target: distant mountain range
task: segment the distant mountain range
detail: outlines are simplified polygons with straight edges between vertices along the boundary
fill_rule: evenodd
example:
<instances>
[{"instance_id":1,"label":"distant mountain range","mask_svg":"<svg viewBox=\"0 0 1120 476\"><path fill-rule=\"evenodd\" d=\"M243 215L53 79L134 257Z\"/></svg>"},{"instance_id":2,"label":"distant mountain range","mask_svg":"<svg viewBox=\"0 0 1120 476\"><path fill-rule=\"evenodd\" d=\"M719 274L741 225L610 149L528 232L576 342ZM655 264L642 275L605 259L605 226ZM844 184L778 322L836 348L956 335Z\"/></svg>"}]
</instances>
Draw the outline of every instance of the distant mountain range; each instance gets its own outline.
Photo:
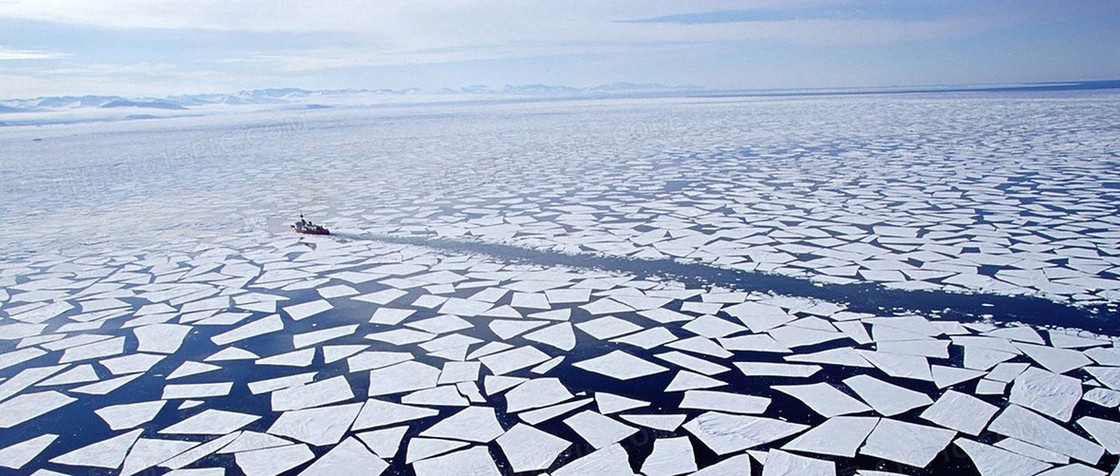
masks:
<instances>
[{"instance_id":1,"label":"distant mountain range","mask_svg":"<svg viewBox=\"0 0 1120 476\"><path fill-rule=\"evenodd\" d=\"M243 91L231 94L201 94L172 96L161 98L144 97L138 98L129 98L118 96L66 96L0 100L0 113L11 113L68 110L86 108L127 108L138 109L183 110L201 106L216 105L282 104L305 105L309 107L325 107L315 102L332 102L348 96L483 96L506 97L559 97L610 96L705 91L701 86L679 86L673 87L656 84L642 84L619 82L584 88L542 84L508 85L498 90L484 85L426 90L417 88L401 89L364 89L308 90L296 88L278 88Z\"/></svg>"},{"instance_id":2,"label":"distant mountain range","mask_svg":"<svg viewBox=\"0 0 1120 476\"><path fill-rule=\"evenodd\" d=\"M1080 81L982 85L906 86L867 88L727 90L709 89L697 86L667 86L659 84L619 82L589 87L537 84L507 85L499 89L484 85L428 90L418 88L398 89L359 89L309 90L297 88L256 89L229 94L199 94L162 97L68 96L0 100L0 126L72 122L90 120L111 120L181 116L188 111L217 106L260 105L276 105L283 108L316 109L396 101L515 100L549 98L594 98L687 96L706 97L753 97L828 96L879 94L950 93L1045 91L1062 91L1120 89L1120 80L1100 80L1096 81ZM53 114L66 111L92 113L72 114ZM29 116L19 117L19 113L33 113Z\"/></svg>"}]
</instances>

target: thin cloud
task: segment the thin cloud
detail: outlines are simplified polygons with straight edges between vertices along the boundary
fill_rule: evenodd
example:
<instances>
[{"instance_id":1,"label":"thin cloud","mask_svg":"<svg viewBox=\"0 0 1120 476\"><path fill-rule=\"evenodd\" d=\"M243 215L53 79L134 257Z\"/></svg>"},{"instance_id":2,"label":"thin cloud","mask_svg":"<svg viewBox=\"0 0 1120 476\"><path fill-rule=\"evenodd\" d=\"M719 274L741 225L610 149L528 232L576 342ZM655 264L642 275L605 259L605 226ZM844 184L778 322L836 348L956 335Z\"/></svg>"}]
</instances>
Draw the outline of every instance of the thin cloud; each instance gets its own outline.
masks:
<instances>
[{"instance_id":1,"label":"thin cloud","mask_svg":"<svg viewBox=\"0 0 1120 476\"><path fill-rule=\"evenodd\" d=\"M38 60L55 59L67 56L63 54L34 50L29 50L13 49L0 46L0 61L33 60Z\"/></svg>"}]
</instances>

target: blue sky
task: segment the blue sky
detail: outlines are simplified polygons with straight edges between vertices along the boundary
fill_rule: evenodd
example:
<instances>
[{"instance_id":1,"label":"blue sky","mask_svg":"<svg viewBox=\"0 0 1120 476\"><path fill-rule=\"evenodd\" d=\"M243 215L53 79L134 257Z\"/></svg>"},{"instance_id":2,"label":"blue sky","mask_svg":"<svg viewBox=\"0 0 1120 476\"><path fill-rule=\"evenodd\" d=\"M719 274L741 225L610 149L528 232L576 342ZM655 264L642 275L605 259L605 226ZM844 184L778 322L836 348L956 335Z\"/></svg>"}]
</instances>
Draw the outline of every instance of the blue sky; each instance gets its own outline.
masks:
<instances>
[{"instance_id":1,"label":"blue sky","mask_svg":"<svg viewBox=\"0 0 1120 476\"><path fill-rule=\"evenodd\" d=\"M538 83L586 86L619 81L698 85L723 89L812 88L1032 82L1120 78L1120 2L1049 0L892 1L852 0L667 1L561 0L546 1L470 0L316 0L0 0L0 98L71 94L167 95L290 86L310 89L444 87Z\"/></svg>"}]
</instances>

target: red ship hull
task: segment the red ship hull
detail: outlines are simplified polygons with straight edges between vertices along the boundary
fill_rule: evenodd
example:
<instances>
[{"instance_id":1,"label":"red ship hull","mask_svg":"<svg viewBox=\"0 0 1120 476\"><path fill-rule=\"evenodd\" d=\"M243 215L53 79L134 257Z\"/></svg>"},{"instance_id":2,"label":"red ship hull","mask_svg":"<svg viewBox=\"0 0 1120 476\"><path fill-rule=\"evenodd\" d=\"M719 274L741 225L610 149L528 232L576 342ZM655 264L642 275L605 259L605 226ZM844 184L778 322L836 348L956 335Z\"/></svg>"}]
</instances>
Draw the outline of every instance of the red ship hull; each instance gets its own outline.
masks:
<instances>
[{"instance_id":1,"label":"red ship hull","mask_svg":"<svg viewBox=\"0 0 1120 476\"><path fill-rule=\"evenodd\" d=\"M330 235L329 230L325 229L314 229L300 228L293 225L291 227L292 231L300 234L317 235Z\"/></svg>"}]
</instances>

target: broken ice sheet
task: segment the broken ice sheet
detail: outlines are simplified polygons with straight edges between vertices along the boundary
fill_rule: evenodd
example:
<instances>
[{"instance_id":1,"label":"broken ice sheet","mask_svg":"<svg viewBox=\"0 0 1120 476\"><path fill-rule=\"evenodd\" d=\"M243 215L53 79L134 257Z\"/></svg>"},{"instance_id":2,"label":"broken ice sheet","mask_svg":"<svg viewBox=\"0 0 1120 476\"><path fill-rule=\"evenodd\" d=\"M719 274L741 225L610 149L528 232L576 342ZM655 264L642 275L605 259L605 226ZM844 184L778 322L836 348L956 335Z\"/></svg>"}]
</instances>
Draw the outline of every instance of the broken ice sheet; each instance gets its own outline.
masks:
<instances>
[{"instance_id":1,"label":"broken ice sheet","mask_svg":"<svg viewBox=\"0 0 1120 476\"><path fill-rule=\"evenodd\" d=\"M499 476L500 474L488 449L484 446L475 446L468 449L414 462L413 468L417 476L439 476L453 474L457 474L477 476Z\"/></svg>"},{"instance_id":2,"label":"broken ice sheet","mask_svg":"<svg viewBox=\"0 0 1120 476\"><path fill-rule=\"evenodd\" d=\"M571 428L593 447L599 449L620 441L637 432L636 428L629 426L590 410L586 410L564 420L565 424Z\"/></svg>"},{"instance_id":3,"label":"broken ice sheet","mask_svg":"<svg viewBox=\"0 0 1120 476\"><path fill-rule=\"evenodd\" d=\"M944 393L934 404L921 413L921 418L947 428L971 435L976 436L985 428L998 409L997 407L972 396L951 390Z\"/></svg>"},{"instance_id":4,"label":"broken ice sheet","mask_svg":"<svg viewBox=\"0 0 1120 476\"><path fill-rule=\"evenodd\" d=\"M515 472L521 472L543 470L547 469L563 451L572 444L568 441L522 423L518 423L501 436L497 438L497 442Z\"/></svg>"},{"instance_id":5,"label":"broken ice sheet","mask_svg":"<svg viewBox=\"0 0 1120 476\"><path fill-rule=\"evenodd\" d=\"M616 350L608 354L572 364L575 367L624 381L668 371L669 369L649 362L622 351Z\"/></svg>"},{"instance_id":6,"label":"broken ice sheet","mask_svg":"<svg viewBox=\"0 0 1120 476\"><path fill-rule=\"evenodd\" d=\"M686 430L695 436L719 456L752 448L799 433L808 428L808 425L787 422L770 418L741 415L733 415L716 412L707 412L682 425Z\"/></svg>"},{"instance_id":7,"label":"broken ice sheet","mask_svg":"<svg viewBox=\"0 0 1120 476\"><path fill-rule=\"evenodd\" d=\"M660 438L654 441L653 450L643 463L641 469L641 473L648 476L674 476L697 471L697 466L691 442L687 436L672 438Z\"/></svg>"},{"instance_id":8,"label":"broken ice sheet","mask_svg":"<svg viewBox=\"0 0 1120 476\"><path fill-rule=\"evenodd\" d=\"M879 422L879 417L866 417L836 416L798 436L782 447L782 449L803 452L854 458L858 449Z\"/></svg>"},{"instance_id":9,"label":"broken ice sheet","mask_svg":"<svg viewBox=\"0 0 1120 476\"><path fill-rule=\"evenodd\" d=\"M787 394L799 400L815 412L827 418L842 415L870 411L871 408L858 400L842 392L831 385L822 382L813 384L801 385L771 386L773 390Z\"/></svg>"},{"instance_id":10,"label":"broken ice sheet","mask_svg":"<svg viewBox=\"0 0 1120 476\"><path fill-rule=\"evenodd\" d=\"M0 467L16 470L20 469L40 454L52 443L57 439L59 435L53 434L44 434L37 437L27 440L15 443L0 449Z\"/></svg>"},{"instance_id":11,"label":"broken ice sheet","mask_svg":"<svg viewBox=\"0 0 1120 476\"><path fill-rule=\"evenodd\" d=\"M770 404L770 398L747 395L736 393L699 390L690 390L685 392L684 398L678 407L685 409L711 410L739 414L762 414Z\"/></svg>"},{"instance_id":12,"label":"broken ice sheet","mask_svg":"<svg viewBox=\"0 0 1120 476\"><path fill-rule=\"evenodd\" d=\"M866 375L859 375L843 380L844 384L853 390L864 401L873 407L882 416L894 416L908 411L912 409L929 405L934 403L926 394L888 383Z\"/></svg>"},{"instance_id":13,"label":"broken ice sheet","mask_svg":"<svg viewBox=\"0 0 1120 476\"><path fill-rule=\"evenodd\" d=\"M869 455L923 469L955 438L955 431L903 422L887 418L882 418L859 450L860 454Z\"/></svg>"}]
</instances>

